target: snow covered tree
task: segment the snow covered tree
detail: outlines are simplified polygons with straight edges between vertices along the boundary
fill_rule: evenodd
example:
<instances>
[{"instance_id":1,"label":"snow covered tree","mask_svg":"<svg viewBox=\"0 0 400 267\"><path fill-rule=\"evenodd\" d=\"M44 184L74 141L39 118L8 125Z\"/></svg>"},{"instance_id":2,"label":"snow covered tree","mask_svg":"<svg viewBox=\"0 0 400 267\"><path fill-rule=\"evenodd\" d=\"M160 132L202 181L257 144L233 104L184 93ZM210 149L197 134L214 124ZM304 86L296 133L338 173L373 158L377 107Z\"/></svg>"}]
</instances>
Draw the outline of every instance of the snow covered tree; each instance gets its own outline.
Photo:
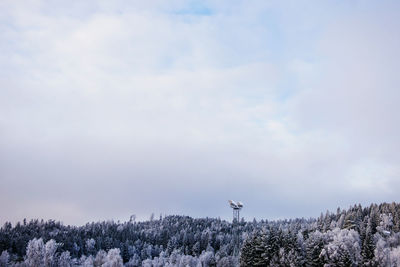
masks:
<instances>
[{"instance_id":1,"label":"snow covered tree","mask_svg":"<svg viewBox=\"0 0 400 267\"><path fill-rule=\"evenodd\" d=\"M109 250L106 257L106 262L101 266L106 267L122 267L123 265L122 257L120 255L120 251L118 248L114 248Z\"/></svg>"},{"instance_id":2,"label":"snow covered tree","mask_svg":"<svg viewBox=\"0 0 400 267\"><path fill-rule=\"evenodd\" d=\"M335 228L335 229L326 233L327 238L329 241L329 243L325 245L319 256L324 258L324 261L328 263L327 266L358 266L361 262L361 251L359 235L355 230L351 229L351 230Z\"/></svg>"},{"instance_id":3,"label":"snow covered tree","mask_svg":"<svg viewBox=\"0 0 400 267\"><path fill-rule=\"evenodd\" d=\"M207 267L216 266L216 262L215 260L214 253L211 251L203 251L203 252L199 257L200 263L201 261L202 266Z\"/></svg>"},{"instance_id":4,"label":"snow covered tree","mask_svg":"<svg viewBox=\"0 0 400 267\"><path fill-rule=\"evenodd\" d=\"M44 257L45 251L44 244L42 238L37 239L35 238L31 240L28 243L26 250L26 256L25 263L29 266L44 266Z\"/></svg>"},{"instance_id":5,"label":"snow covered tree","mask_svg":"<svg viewBox=\"0 0 400 267\"><path fill-rule=\"evenodd\" d=\"M254 233L252 236L247 239L243 245L241 252L240 265L240 266L244 267L247 266L256 266L256 262L258 263L263 261L263 256L262 256L266 248L262 247L261 237L261 233Z\"/></svg>"},{"instance_id":6,"label":"snow covered tree","mask_svg":"<svg viewBox=\"0 0 400 267\"><path fill-rule=\"evenodd\" d=\"M95 267L96 266L103 266L107 261L107 253L103 250L99 250L95 258L93 263Z\"/></svg>"},{"instance_id":7,"label":"snow covered tree","mask_svg":"<svg viewBox=\"0 0 400 267\"><path fill-rule=\"evenodd\" d=\"M10 257L9 253L5 250L1 253L0 258L0 267L4 267L8 266Z\"/></svg>"},{"instance_id":8,"label":"snow covered tree","mask_svg":"<svg viewBox=\"0 0 400 267\"><path fill-rule=\"evenodd\" d=\"M92 255L95 254L96 250L95 252L95 247L96 241L92 238L86 240L85 245L86 251L87 253Z\"/></svg>"},{"instance_id":9,"label":"snow covered tree","mask_svg":"<svg viewBox=\"0 0 400 267\"><path fill-rule=\"evenodd\" d=\"M307 265L312 266L323 266L325 262L323 257L320 257L321 252L325 245L326 240L324 235L319 231L317 230L309 235L309 237L306 242L306 255Z\"/></svg>"},{"instance_id":10,"label":"snow covered tree","mask_svg":"<svg viewBox=\"0 0 400 267\"><path fill-rule=\"evenodd\" d=\"M44 266L49 267L56 266L57 264L56 252L58 247L58 244L52 239L47 242L46 243L44 247Z\"/></svg>"},{"instance_id":11,"label":"snow covered tree","mask_svg":"<svg viewBox=\"0 0 400 267\"><path fill-rule=\"evenodd\" d=\"M369 266L373 265L372 261L374 257L375 244L372 233L371 219L368 219L368 221L363 238L362 243L362 248L361 252L362 260L362 264L365 266Z\"/></svg>"},{"instance_id":12,"label":"snow covered tree","mask_svg":"<svg viewBox=\"0 0 400 267\"><path fill-rule=\"evenodd\" d=\"M392 266L388 264L390 263L390 250L387 246L387 244L383 237L381 236L377 233L375 236L376 241L377 240L374 252L375 258L374 256L374 261L375 265L380 266Z\"/></svg>"},{"instance_id":13,"label":"snow covered tree","mask_svg":"<svg viewBox=\"0 0 400 267\"><path fill-rule=\"evenodd\" d=\"M71 265L71 258L70 253L69 251L65 251L63 252L62 252L59 258L58 262L58 266L61 267L70 267ZM83 264L82 264L82 265L86 266Z\"/></svg>"}]
</instances>

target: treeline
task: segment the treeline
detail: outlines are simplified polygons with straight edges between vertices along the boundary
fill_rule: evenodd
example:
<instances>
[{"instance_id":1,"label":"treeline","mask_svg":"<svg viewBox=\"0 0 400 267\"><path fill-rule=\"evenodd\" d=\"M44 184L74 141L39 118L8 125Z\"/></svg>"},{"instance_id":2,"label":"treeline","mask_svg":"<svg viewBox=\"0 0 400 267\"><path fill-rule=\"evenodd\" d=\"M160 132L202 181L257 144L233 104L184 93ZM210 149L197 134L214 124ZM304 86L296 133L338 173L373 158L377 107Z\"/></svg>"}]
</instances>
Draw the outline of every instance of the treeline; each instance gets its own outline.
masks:
<instances>
[{"instance_id":1,"label":"treeline","mask_svg":"<svg viewBox=\"0 0 400 267\"><path fill-rule=\"evenodd\" d=\"M112 258L121 257L122 262L129 266L181 266L231 266L238 262L238 257L232 257L233 248L232 231L231 223L223 220L207 218L201 219L195 219L185 216L167 216L167 217L144 222L137 222L131 221L122 223L110 221L106 222L90 223L80 227L72 226L66 226L59 222L34 220L27 222L18 223L14 226L7 222L0 230L0 251L5 251L4 255L0 257L4 263L6 258L9 263L33 262L31 258L37 257L34 262L46 262L45 257L46 253L53 255L46 258L52 258L51 265L60 266L60 258L64 263L69 261L70 265L93 266L100 266ZM253 231L253 225L243 221L239 223L242 233L249 233ZM107 255L111 249L118 249L113 251L113 257Z\"/></svg>"},{"instance_id":2,"label":"treeline","mask_svg":"<svg viewBox=\"0 0 400 267\"><path fill-rule=\"evenodd\" d=\"M144 222L107 222L89 223L81 227L66 226L59 222L33 220L15 224L7 223L0 229L0 266L161 266L254 266L400 266L400 203L384 204L362 208L359 204L347 210L338 210L334 213L327 212L316 219L297 219L291 220L238 222L242 246L240 258L233 256L234 242L231 223L223 220L210 218L196 219L185 216L170 216Z\"/></svg>"}]
</instances>

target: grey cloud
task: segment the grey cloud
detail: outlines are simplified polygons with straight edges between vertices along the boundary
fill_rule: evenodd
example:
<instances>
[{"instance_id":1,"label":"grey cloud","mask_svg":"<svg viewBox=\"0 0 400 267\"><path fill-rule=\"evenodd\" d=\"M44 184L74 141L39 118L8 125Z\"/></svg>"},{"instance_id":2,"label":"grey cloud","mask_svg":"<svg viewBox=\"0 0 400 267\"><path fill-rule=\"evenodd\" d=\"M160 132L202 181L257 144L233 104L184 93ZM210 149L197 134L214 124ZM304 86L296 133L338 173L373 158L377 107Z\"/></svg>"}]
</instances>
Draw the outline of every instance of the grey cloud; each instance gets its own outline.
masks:
<instances>
[{"instance_id":1,"label":"grey cloud","mask_svg":"<svg viewBox=\"0 0 400 267\"><path fill-rule=\"evenodd\" d=\"M398 155L397 76L394 70L398 60L396 19L391 15L381 22L371 18L372 10L352 12L343 6L332 8L332 22L323 16L331 8L324 6L308 6L304 13L297 15L298 5L288 8L276 3L235 6L231 8L209 3L214 11L212 17L179 16L169 11L184 4L177 1L172 8L159 3L152 6L131 6L120 13L121 5L109 7L87 5L75 16L49 5L25 6L6 4L6 23L0 27L5 34L0 40L6 54L1 55L0 71L0 201L1 221L36 217L53 218L76 224L103 219L127 219L134 213L143 220L152 213L183 214L200 217L211 216L229 218L228 199L242 200L246 205L243 213L246 218L276 218L318 215L322 211L352 204L397 200L394 188L398 188ZM264 18L268 11L275 15L270 20ZM313 20L304 14L318 14ZM371 191L378 184L379 190Z\"/></svg>"}]
</instances>

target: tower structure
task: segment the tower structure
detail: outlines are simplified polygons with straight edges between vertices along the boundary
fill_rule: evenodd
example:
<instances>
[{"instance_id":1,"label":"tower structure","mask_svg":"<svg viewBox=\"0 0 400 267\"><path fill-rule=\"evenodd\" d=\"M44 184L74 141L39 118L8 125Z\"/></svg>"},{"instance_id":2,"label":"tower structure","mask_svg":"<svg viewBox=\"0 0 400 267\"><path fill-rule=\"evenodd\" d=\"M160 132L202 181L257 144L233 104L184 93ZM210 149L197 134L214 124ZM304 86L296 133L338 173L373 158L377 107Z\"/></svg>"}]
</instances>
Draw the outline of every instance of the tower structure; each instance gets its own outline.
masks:
<instances>
[{"instance_id":1,"label":"tower structure","mask_svg":"<svg viewBox=\"0 0 400 267\"><path fill-rule=\"evenodd\" d=\"M238 256L239 255L240 247L240 240L239 225L240 215L240 211L243 206L243 203L241 202L236 202L232 200L229 200L230 207L231 207L233 211L232 230L232 234L234 242L234 250L233 252L234 256Z\"/></svg>"}]
</instances>

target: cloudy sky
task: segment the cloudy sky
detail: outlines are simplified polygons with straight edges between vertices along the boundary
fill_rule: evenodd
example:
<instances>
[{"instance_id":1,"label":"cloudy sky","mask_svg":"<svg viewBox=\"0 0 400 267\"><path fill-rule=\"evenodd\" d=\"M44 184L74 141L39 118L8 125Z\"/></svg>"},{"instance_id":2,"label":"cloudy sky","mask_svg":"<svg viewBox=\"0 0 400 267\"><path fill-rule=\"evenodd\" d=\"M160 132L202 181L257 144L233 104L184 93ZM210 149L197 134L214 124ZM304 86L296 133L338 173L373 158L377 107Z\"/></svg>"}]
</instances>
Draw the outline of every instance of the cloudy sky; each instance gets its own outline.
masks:
<instances>
[{"instance_id":1,"label":"cloudy sky","mask_svg":"<svg viewBox=\"0 0 400 267\"><path fill-rule=\"evenodd\" d=\"M179 1L24 1L2 0L0 7L0 223L32 218L57 219L69 225L108 219L127 220L132 213L139 219L148 219L151 214L182 214L197 217L217 217L231 219L227 199L242 200L245 204L242 214L246 219L307 217L361 203L400 201L400 115L399 111L400 5L398 1Z\"/></svg>"}]
</instances>

